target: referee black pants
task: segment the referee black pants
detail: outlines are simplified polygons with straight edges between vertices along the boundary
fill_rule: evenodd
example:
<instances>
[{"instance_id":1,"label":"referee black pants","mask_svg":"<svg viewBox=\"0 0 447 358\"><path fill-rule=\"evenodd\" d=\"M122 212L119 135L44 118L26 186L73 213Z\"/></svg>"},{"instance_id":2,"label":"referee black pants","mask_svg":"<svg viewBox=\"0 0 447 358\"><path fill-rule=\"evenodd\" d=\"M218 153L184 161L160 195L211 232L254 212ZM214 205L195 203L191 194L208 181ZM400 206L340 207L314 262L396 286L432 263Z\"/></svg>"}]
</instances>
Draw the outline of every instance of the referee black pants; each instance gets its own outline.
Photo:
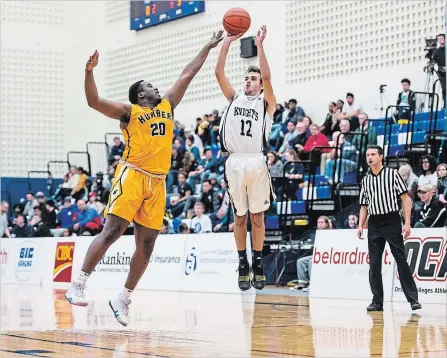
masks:
<instances>
[{"instance_id":1,"label":"referee black pants","mask_svg":"<svg viewBox=\"0 0 447 358\"><path fill-rule=\"evenodd\" d=\"M370 262L369 280L373 298L372 302L382 305L384 295L383 291L382 272L382 268L383 254L386 242L388 242L392 254L395 259L402 287L408 302L414 302L418 301L418 295L417 288L408 264L403 241L401 220L400 216L397 212L384 215L371 215L368 220L368 247Z\"/></svg>"}]
</instances>

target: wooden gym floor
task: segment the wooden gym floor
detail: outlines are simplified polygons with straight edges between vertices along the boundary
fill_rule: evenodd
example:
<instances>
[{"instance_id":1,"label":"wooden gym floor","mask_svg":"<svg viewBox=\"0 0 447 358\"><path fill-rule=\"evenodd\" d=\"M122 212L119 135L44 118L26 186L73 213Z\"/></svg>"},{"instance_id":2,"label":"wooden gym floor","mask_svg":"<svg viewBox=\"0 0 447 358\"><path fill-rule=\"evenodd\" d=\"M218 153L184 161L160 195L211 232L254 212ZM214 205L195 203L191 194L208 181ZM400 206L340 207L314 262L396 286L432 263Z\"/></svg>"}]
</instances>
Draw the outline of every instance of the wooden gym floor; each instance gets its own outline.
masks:
<instances>
[{"instance_id":1,"label":"wooden gym floor","mask_svg":"<svg viewBox=\"0 0 447 358\"><path fill-rule=\"evenodd\" d=\"M268 290L263 294L254 295L248 294L238 295L137 291L133 294L131 308L131 323L126 329L116 322L107 304L109 298L114 297L116 291L90 293L89 297L96 300L85 308L71 306L63 296L64 291L39 287L4 285L1 289L1 316L0 357L208 357L393 357L447 357L447 314L445 305L425 305L418 315L412 313L406 303L387 303L383 313L368 314L364 308L370 302L349 300L312 299L284 290Z\"/></svg>"}]
</instances>

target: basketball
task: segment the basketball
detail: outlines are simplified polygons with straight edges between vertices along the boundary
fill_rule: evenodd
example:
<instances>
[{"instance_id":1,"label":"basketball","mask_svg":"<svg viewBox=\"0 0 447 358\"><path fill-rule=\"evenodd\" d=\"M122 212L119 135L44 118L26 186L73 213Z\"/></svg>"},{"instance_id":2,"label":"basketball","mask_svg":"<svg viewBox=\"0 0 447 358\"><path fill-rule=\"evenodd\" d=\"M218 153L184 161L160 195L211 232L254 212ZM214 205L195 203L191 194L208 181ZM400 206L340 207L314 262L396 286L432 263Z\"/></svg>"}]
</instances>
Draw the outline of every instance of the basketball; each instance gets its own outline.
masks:
<instances>
[{"instance_id":1,"label":"basketball","mask_svg":"<svg viewBox=\"0 0 447 358\"><path fill-rule=\"evenodd\" d=\"M232 8L226 12L223 18L223 26L227 33L233 35L237 35L241 33L245 33L250 27L251 23L251 18L249 14L245 9L239 8Z\"/></svg>"}]
</instances>

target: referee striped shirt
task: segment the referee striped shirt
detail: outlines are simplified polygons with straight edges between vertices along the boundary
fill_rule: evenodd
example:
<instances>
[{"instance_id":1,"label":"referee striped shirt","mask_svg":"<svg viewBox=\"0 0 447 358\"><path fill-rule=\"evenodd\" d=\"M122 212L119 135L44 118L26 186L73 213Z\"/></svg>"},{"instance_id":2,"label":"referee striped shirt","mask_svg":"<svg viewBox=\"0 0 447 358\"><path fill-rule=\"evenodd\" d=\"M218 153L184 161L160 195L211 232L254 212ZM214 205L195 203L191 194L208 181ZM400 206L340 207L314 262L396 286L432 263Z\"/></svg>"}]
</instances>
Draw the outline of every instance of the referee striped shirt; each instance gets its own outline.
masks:
<instances>
[{"instance_id":1,"label":"referee striped shirt","mask_svg":"<svg viewBox=\"0 0 447 358\"><path fill-rule=\"evenodd\" d=\"M402 194L407 193L408 189L407 185L398 171L394 169L383 167L381 171L376 175L370 171L363 179L361 183L360 197L359 201L361 206L367 206L368 214L371 215L382 215L399 211L399 207L398 200Z\"/></svg>"}]
</instances>

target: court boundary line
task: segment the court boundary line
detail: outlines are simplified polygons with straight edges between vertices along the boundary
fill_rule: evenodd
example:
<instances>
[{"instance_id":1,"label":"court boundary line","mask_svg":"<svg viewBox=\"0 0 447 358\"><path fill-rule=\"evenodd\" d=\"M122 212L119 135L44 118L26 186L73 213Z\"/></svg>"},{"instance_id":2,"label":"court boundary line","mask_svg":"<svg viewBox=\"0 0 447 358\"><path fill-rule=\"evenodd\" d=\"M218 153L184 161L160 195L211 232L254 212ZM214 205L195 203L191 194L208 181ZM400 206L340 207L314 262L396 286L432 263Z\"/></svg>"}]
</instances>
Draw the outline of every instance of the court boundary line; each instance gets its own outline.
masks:
<instances>
[{"instance_id":1,"label":"court boundary line","mask_svg":"<svg viewBox=\"0 0 447 358\"><path fill-rule=\"evenodd\" d=\"M85 348L89 348L108 351L115 352L119 352L131 354L136 354L146 356L152 356L162 358L172 358L169 356L160 355L153 353L147 353L128 351L123 351L110 348L102 347L100 347L88 344L89 345L79 345L74 343L78 343L77 342L55 341L46 339L24 336L9 334L2 333L1 336L13 337L14 338L26 339L43 342L49 343L53 343L57 344L77 346Z\"/></svg>"}]
</instances>

